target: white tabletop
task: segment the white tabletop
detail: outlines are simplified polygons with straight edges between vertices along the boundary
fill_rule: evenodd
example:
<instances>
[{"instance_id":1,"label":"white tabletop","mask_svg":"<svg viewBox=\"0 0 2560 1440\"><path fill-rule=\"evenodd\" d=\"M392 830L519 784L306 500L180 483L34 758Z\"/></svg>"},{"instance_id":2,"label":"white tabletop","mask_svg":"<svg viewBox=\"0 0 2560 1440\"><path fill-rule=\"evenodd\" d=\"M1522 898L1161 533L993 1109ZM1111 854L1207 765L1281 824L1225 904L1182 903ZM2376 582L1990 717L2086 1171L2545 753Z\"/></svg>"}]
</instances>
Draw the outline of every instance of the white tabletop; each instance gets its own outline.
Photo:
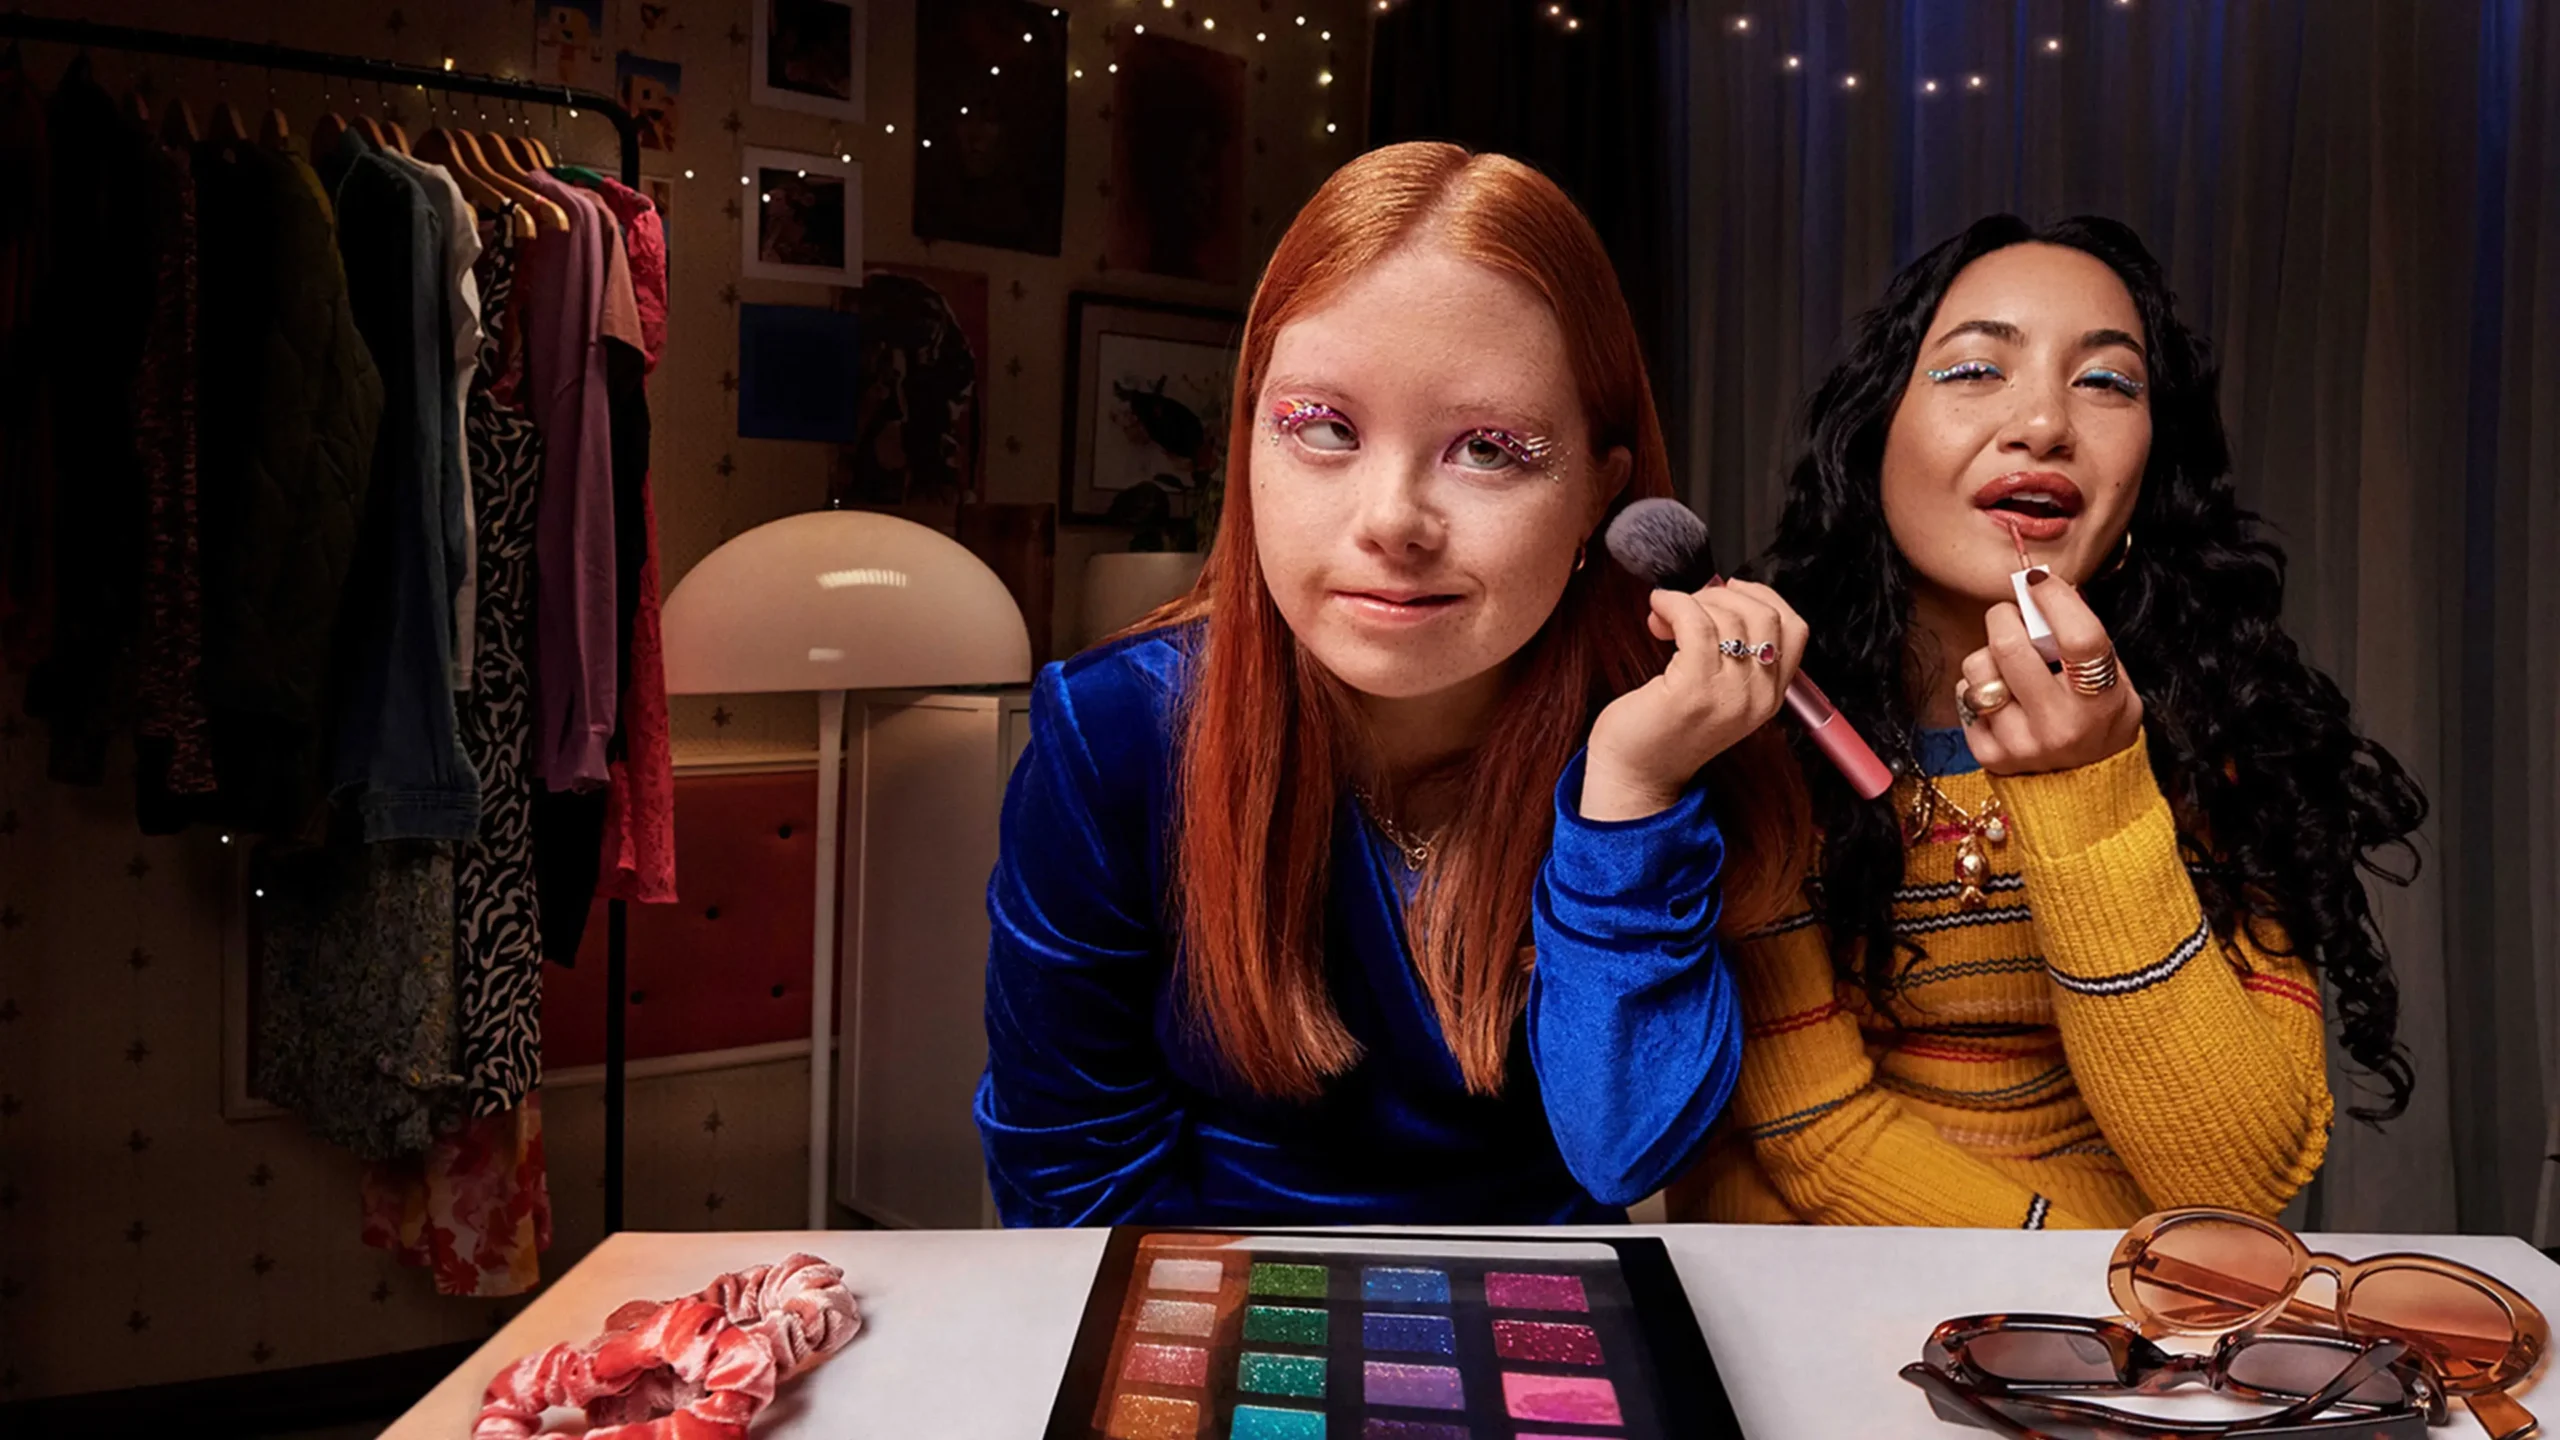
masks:
<instances>
[{"instance_id":1,"label":"white tabletop","mask_svg":"<svg viewBox=\"0 0 2560 1440\"><path fill-rule=\"evenodd\" d=\"M689 1294L720 1273L807 1251L842 1267L862 1306L866 1328L847 1350L788 1386L753 1428L758 1437L1030 1440L1042 1434L1107 1234L1087 1231L624 1233L611 1237L562 1277L385 1433L394 1440L461 1440L470 1433L486 1383L512 1360L559 1341L585 1342L619 1303ZM1660 1235L1671 1254L1744 1428L1753 1437L1949 1440L1982 1433L1938 1422L1919 1392L1896 1376L1938 1320L1986 1310L2110 1314L2103 1272L2117 1233L1716 1226L1638 1226L1535 1234ZM2308 1235L2315 1248L2351 1256L2413 1248L2471 1264L2500 1277L2550 1313L2560 1313L2560 1267L2513 1237ZM2458 1410L2449 1440L2483 1433ZM2515 1396L2533 1406L2540 1371Z\"/></svg>"}]
</instances>

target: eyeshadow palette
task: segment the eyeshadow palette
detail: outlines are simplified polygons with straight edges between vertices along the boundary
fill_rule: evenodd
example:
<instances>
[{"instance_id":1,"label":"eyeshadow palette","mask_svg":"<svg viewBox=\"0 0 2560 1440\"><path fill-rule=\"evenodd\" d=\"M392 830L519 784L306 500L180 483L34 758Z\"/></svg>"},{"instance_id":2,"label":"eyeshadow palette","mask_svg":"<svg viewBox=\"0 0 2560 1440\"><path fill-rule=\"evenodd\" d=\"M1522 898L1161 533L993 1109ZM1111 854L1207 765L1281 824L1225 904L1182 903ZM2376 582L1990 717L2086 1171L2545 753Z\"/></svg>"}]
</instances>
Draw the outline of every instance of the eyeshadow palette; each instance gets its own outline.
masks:
<instances>
[{"instance_id":1,"label":"eyeshadow palette","mask_svg":"<svg viewBox=\"0 0 2560 1440\"><path fill-rule=\"evenodd\" d=\"M1560 1238L1281 1231L1239 1232L1120 1228L1109 1241L1047 1432L1050 1440L1665 1440L1669 1437L1737 1437L1741 1434L1667 1253L1653 1237Z\"/></svg>"}]
</instances>

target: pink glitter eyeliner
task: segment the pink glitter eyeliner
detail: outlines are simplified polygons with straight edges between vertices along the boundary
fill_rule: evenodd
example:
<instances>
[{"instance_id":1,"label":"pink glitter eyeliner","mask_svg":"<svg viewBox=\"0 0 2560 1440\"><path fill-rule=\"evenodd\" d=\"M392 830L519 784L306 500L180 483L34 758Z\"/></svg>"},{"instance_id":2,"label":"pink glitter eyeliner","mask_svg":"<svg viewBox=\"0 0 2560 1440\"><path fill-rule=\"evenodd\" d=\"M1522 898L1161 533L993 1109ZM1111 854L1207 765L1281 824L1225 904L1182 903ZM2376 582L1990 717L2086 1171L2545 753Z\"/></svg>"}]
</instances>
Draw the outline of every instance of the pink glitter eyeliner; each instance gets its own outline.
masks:
<instances>
[{"instance_id":1,"label":"pink glitter eyeliner","mask_svg":"<svg viewBox=\"0 0 2560 1440\"><path fill-rule=\"evenodd\" d=\"M1330 405L1315 401L1281 402L1274 407L1269 421L1275 434L1292 434L1309 422L1318 419L1343 420L1341 413Z\"/></svg>"}]
</instances>

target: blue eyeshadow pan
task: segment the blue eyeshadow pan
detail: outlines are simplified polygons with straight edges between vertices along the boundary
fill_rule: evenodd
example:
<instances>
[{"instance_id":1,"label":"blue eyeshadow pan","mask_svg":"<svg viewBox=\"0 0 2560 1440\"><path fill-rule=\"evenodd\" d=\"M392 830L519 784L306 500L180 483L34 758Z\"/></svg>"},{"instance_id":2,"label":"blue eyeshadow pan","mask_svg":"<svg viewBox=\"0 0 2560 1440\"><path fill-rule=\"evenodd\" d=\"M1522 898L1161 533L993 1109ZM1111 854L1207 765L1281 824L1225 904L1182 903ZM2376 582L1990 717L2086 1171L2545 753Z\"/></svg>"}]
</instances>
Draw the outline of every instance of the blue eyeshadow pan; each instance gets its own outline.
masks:
<instances>
[{"instance_id":1,"label":"blue eyeshadow pan","mask_svg":"<svg viewBox=\"0 0 2560 1440\"><path fill-rule=\"evenodd\" d=\"M1451 1292L1447 1273L1439 1269L1371 1266L1363 1270L1363 1299L1368 1302L1441 1305L1449 1305Z\"/></svg>"},{"instance_id":2,"label":"blue eyeshadow pan","mask_svg":"<svg viewBox=\"0 0 2560 1440\"><path fill-rule=\"evenodd\" d=\"M1454 1326L1450 1317L1436 1314L1408 1314L1370 1311L1363 1316L1363 1345L1366 1350L1432 1354L1450 1356L1456 1353Z\"/></svg>"}]
</instances>

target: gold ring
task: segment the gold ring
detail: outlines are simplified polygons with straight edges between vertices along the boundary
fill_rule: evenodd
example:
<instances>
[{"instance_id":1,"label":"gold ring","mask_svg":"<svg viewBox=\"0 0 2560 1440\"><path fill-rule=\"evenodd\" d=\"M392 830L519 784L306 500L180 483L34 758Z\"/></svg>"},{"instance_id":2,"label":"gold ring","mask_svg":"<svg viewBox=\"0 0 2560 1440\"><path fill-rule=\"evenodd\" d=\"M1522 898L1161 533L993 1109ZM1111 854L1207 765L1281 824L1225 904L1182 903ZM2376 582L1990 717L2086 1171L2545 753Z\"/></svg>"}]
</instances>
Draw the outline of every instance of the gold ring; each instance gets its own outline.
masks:
<instances>
[{"instance_id":1,"label":"gold ring","mask_svg":"<svg viewBox=\"0 0 2560 1440\"><path fill-rule=\"evenodd\" d=\"M2085 696L2098 696L2118 685L2120 674L2115 652L2111 649L2100 656L2086 660L2066 662L2062 670L2073 690Z\"/></svg>"},{"instance_id":2,"label":"gold ring","mask_svg":"<svg viewBox=\"0 0 2560 1440\"><path fill-rule=\"evenodd\" d=\"M1977 714L1988 714L2003 708L2011 699L2009 688L2003 680L1993 679L1973 688L1971 698Z\"/></svg>"}]
</instances>

